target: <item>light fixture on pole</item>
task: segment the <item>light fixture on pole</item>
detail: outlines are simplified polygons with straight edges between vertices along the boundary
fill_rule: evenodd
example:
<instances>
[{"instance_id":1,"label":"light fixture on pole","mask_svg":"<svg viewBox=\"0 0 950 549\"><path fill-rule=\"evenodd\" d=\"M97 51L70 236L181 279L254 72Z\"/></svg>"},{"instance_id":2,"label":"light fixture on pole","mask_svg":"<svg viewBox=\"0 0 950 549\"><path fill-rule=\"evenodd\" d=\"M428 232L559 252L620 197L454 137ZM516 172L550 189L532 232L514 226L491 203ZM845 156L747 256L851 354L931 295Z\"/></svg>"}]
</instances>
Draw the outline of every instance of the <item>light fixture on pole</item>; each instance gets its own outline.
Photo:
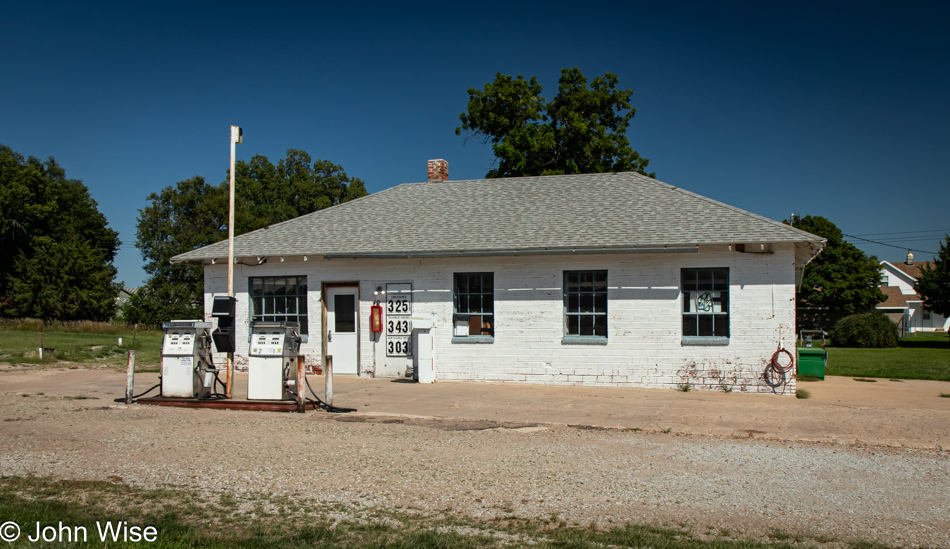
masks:
<instances>
[{"instance_id":1,"label":"light fixture on pole","mask_svg":"<svg viewBox=\"0 0 950 549\"><path fill-rule=\"evenodd\" d=\"M242 142L243 138L243 132L241 128L237 126L231 125L230 130L230 164L229 209L228 232L228 296L233 298L234 240L234 213L235 191L235 178L236 144ZM226 397L231 399L232 391L233 357L233 351L228 353L227 362L226 385Z\"/></svg>"}]
</instances>

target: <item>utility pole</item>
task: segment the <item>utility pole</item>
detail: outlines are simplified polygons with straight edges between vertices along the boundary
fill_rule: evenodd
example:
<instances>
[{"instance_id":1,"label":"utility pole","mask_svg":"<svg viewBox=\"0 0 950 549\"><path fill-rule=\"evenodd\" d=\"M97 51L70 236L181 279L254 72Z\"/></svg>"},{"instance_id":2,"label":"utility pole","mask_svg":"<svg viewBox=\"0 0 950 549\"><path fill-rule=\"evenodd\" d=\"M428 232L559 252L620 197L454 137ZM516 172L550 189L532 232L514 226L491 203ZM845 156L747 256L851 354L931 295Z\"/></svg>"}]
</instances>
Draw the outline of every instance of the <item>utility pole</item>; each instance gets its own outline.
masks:
<instances>
[{"instance_id":1,"label":"utility pole","mask_svg":"<svg viewBox=\"0 0 950 549\"><path fill-rule=\"evenodd\" d=\"M234 256L234 218L235 182L236 144L242 143L243 133L241 128L237 126L231 125L230 130L230 168L229 205L228 238L228 297L234 297L233 284ZM227 357L226 392L226 397L231 399L232 393L232 387L233 365L234 354L232 350Z\"/></svg>"}]
</instances>

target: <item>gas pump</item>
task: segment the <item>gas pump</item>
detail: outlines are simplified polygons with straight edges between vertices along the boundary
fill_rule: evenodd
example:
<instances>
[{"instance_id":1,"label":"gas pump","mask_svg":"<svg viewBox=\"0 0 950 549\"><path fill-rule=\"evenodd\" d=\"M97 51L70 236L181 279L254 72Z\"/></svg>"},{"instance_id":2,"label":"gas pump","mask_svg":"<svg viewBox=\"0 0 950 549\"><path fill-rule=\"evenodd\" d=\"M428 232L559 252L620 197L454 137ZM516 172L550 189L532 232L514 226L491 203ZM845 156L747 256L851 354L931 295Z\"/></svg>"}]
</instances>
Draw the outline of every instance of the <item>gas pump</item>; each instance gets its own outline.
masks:
<instances>
[{"instance_id":1,"label":"gas pump","mask_svg":"<svg viewBox=\"0 0 950 549\"><path fill-rule=\"evenodd\" d=\"M181 320L163 323L164 334L162 350L161 393L163 397L196 398L208 398L211 394L214 381L215 369L211 361L211 342L210 329L214 326L210 323L191 320Z\"/></svg>"},{"instance_id":2,"label":"gas pump","mask_svg":"<svg viewBox=\"0 0 950 549\"><path fill-rule=\"evenodd\" d=\"M296 363L301 339L298 333L299 323L286 321L254 321L250 324L251 336L248 371L248 400L293 400L294 396L289 389L296 383Z\"/></svg>"}]
</instances>

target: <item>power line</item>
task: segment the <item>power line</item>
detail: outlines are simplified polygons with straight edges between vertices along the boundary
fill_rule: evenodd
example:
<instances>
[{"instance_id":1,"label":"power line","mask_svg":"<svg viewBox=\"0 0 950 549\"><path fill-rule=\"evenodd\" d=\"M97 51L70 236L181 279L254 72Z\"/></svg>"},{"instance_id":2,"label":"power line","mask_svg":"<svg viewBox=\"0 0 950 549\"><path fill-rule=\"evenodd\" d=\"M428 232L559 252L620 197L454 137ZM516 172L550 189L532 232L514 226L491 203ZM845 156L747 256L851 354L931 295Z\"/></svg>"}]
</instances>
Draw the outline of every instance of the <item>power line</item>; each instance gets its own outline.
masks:
<instances>
[{"instance_id":1,"label":"power line","mask_svg":"<svg viewBox=\"0 0 950 549\"><path fill-rule=\"evenodd\" d=\"M882 242L866 239L852 235L842 233L843 236L856 239L875 244L886 246L903 250L914 251L927 254L936 255L935 252L921 250L888 244Z\"/></svg>"},{"instance_id":2,"label":"power line","mask_svg":"<svg viewBox=\"0 0 950 549\"><path fill-rule=\"evenodd\" d=\"M923 241L931 241L939 238L935 237L910 237L908 238L881 238L880 241L885 242L900 242Z\"/></svg>"},{"instance_id":3,"label":"power line","mask_svg":"<svg viewBox=\"0 0 950 549\"><path fill-rule=\"evenodd\" d=\"M943 236L945 234L950 233L950 229L937 229L933 230L921 230L917 231L895 232L873 233L864 233L858 236L883 236L890 235L911 234L926 233L924 234L935 233L939 233L938 237L939 236Z\"/></svg>"}]
</instances>

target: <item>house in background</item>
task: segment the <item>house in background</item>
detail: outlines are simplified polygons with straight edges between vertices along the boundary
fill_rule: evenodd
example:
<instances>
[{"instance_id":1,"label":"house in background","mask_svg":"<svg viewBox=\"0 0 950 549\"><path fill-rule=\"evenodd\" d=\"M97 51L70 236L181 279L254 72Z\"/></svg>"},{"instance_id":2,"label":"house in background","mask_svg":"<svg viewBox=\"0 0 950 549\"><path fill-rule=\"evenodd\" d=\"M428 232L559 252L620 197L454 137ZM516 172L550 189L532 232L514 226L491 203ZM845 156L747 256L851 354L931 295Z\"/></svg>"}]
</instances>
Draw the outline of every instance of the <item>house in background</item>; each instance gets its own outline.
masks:
<instances>
[{"instance_id":1,"label":"house in background","mask_svg":"<svg viewBox=\"0 0 950 549\"><path fill-rule=\"evenodd\" d=\"M795 346L795 288L801 281L803 268L825 246L823 238L635 173L614 173L449 181L447 161L429 161L427 182L402 185L239 236L234 241L237 344L235 365L246 368L250 322L257 320L299 321L306 364L316 368L332 356L334 374L399 378L412 374L416 357L413 323L432 323L432 359L435 380L487 381L673 388L684 385L715 390L772 392L763 375L777 349ZM226 295L228 242L223 241L176 256L172 262L204 266L206 321L215 295ZM372 332L369 321L375 304L383 307L382 332ZM789 375L786 393L794 395L794 376Z\"/></svg>"},{"instance_id":2,"label":"house in background","mask_svg":"<svg viewBox=\"0 0 950 549\"><path fill-rule=\"evenodd\" d=\"M906 261L902 263L893 263L881 260L882 280L881 291L886 295L887 299L875 307L881 310L898 325L902 333L907 333L933 331L947 331L950 327L950 320L938 314L924 310L922 306L923 299L917 293L914 287L923 265L933 269L933 262L915 263L913 254L908 252Z\"/></svg>"},{"instance_id":3,"label":"house in background","mask_svg":"<svg viewBox=\"0 0 950 549\"><path fill-rule=\"evenodd\" d=\"M131 296L137 292L139 288L137 287L123 287L117 295L116 299L116 303L117 309L120 309L127 303Z\"/></svg>"}]
</instances>

